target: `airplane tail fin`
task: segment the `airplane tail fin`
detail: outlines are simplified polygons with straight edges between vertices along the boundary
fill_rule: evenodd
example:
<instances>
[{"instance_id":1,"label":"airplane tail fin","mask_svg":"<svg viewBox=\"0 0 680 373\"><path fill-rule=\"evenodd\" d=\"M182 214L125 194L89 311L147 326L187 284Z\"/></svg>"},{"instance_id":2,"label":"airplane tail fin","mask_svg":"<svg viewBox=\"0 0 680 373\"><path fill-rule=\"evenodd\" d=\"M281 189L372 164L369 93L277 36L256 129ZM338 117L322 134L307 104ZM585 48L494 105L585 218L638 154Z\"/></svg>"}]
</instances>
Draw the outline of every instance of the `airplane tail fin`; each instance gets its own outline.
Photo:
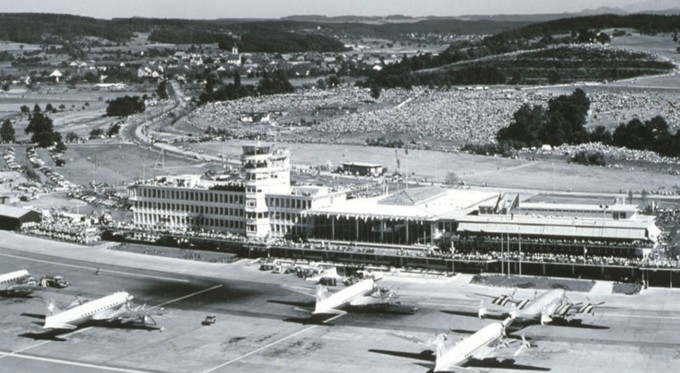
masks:
<instances>
[{"instance_id":1,"label":"airplane tail fin","mask_svg":"<svg viewBox=\"0 0 680 373\"><path fill-rule=\"evenodd\" d=\"M316 299L316 303L320 302L325 299L329 296L328 289L326 286L320 285L318 287L317 285Z\"/></svg>"},{"instance_id":2,"label":"airplane tail fin","mask_svg":"<svg viewBox=\"0 0 680 373\"><path fill-rule=\"evenodd\" d=\"M46 306L47 311L46 316L47 317L51 316L57 313L61 312L61 310L57 305L54 299L50 298L47 303Z\"/></svg>"},{"instance_id":3,"label":"airplane tail fin","mask_svg":"<svg viewBox=\"0 0 680 373\"><path fill-rule=\"evenodd\" d=\"M77 295L76 295L74 300L65 308L69 309L75 307L76 307L85 303L89 300L81 298Z\"/></svg>"},{"instance_id":4,"label":"airplane tail fin","mask_svg":"<svg viewBox=\"0 0 680 373\"><path fill-rule=\"evenodd\" d=\"M436 347L436 359L438 360L444 355L446 346L447 337L445 333L442 333L437 336L435 341Z\"/></svg>"}]
</instances>

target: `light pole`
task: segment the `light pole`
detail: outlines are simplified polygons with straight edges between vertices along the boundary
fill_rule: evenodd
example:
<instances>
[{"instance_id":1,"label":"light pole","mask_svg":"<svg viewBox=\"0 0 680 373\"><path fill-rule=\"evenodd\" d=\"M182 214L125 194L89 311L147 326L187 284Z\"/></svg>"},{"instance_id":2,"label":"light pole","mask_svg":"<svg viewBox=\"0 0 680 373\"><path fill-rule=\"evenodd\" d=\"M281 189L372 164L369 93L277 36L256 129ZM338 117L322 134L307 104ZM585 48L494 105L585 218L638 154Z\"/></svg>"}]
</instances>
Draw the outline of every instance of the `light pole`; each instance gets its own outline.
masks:
<instances>
[{"instance_id":1,"label":"light pole","mask_svg":"<svg viewBox=\"0 0 680 373\"><path fill-rule=\"evenodd\" d=\"M518 241L519 261L519 275L521 278L522 274L522 261L521 234L521 226L522 225L518 224Z\"/></svg>"}]
</instances>

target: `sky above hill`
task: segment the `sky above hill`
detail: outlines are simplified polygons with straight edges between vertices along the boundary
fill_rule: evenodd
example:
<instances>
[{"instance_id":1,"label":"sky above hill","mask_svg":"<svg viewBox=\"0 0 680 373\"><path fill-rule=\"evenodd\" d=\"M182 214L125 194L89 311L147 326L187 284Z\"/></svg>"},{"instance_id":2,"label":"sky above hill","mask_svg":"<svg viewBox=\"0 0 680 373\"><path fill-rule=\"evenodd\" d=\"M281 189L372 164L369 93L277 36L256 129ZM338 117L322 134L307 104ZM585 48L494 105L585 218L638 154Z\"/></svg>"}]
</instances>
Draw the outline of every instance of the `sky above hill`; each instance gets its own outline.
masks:
<instances>
[{"instance_id":1,"label":"sky above hill","mask_svg":"<svg viewBox=\"0 0 680 373\"><path fill-rule=\"evenodd\" d=\"M453 16L469 14L525 14L575 12L602 7L622 7L636 2L636 0L571 0L567 1L549 0L354 0L157 0L0 0L0 12L31 12L73 14L99 18L136 17L211 19L220 18L276 18L292 15L314 14L330 16L347 15L376 16L399 14L411 16Z\"/></svg>"}]
</instances>

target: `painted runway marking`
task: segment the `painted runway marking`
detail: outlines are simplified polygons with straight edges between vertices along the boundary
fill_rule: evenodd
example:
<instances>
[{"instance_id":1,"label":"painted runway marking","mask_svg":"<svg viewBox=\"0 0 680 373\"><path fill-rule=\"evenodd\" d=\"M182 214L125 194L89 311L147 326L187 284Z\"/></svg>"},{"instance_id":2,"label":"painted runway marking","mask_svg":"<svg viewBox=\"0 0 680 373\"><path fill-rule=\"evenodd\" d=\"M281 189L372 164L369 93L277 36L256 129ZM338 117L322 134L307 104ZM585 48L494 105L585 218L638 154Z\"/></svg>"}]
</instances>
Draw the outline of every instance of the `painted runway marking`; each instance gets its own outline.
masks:
<instances>
[{"instance_id":1,"label":"painted runway marking","mask_svg":"<svg viewBox=\"0 0 680 373\"><path fill-rule=\"evenodd\" d=\"M418 304L425 305L436 306L449 307L464 308L468 308L475 309L479 308L479 305L475 306L462 305L454 304L433 303L431 303L433 302L418 302Z\"/></svg>"},{"instance_id":2,"label":"painted runway marking","mask_svg":"<svg viewBox=\"0 0 680 373\"><path fill-rule=\"evenodd\" d=\"M218 284L209 288L198 291L169 301L164 302L155 306L149 308L146 310L149 310L167 305L168 304L174 303L181 300L198 295L221 287L225 285L222 284Z\"/></svg>"},{"instance_id":3,"label":"painted runway marking","mask_svg":"<svg viewBox=\"0 0 680 373\"><path fill-rule=\"evenodd\" d=\"M41 361L73 366L102 370L119 372L132 373L149 373L146 371L138 370L97 365L93 364L70 361L60 359L43 357L12 353L11 356L16 358Z\"/></svg>"},{"instance_id":4,"label":"painted runway marking","mask_svg":"<svg viewBox=\"0 0 680 373\"><path fill-rule=\"evenodd\" d=\"M53 341L50 340L45 340L47 341L40 342L12 352L3 353L3 354L0 358L1 359L5 357L12 356L14 356L22 352L32 349L36 348L49 343ZM63 338L77 334L83 332L92 328L93 327L87 327L80 329L61 335Z\"/></svg>"},{"instance_id":5,"label":"painted runway marking","mask_svg":"<svg viewBox=\"0 0 680 373\"><path fill-rule=\"evenodd\" d=\"M68 267L78 268L82 269L86 269L94 271L98 269L97 267L82 266L73 264L69 264L45 260L30 258L8 254L0 253L0 256L2 256L25 260L36 262L43 263L58 265ZM179 282L183 282L187 283L191 281L185 279L181 279L159 276L148 275L135 273L119 271L103 269L99 269L101 273L106 273L104 272L119 274L141 277L158 279Z\"/></svg>"},{"instance_id":6,"label":"painted runway marking","mask_svg":"<svg viewBox=\"0 0 680 373\"><path fill-rule=\"evenodd\" d=\"M598 316L602 316L605 317L609 316L627 318L636 318L657 319L679 320L680 320L680 316L659 316L637 315L631 315L619 314L603 313L599 313Z\"/></svg>"},{"instance_id":7,"label":"painted runway marking","mask_svg":"<svg viewBox=\"0 0 680 373\"><path fill-rule=\"evenodd\" d=\"M209 373L238 361L269 348L280 343L297 336L301 334L311 330L322 325L318 324L306 328L301 330L282 338L277 340L257 349L221 364L217 366L204 371L201 373ZM336 319L345 315L344 313L333 317L324 322L330 322Z\"/></svg>"}]
</instances>

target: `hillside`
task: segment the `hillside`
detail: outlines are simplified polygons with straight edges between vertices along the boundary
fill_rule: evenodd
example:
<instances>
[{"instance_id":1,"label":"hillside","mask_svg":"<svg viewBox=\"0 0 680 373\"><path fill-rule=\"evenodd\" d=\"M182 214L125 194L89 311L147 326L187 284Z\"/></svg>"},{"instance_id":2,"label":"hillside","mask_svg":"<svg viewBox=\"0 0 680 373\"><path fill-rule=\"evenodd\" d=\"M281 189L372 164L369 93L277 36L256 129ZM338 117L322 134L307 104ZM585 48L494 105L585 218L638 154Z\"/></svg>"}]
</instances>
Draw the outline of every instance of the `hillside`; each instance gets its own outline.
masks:
<instances>
[{"instance_id":1,"label":"hillside","mask_svg":"<svg viewBox=\"0 0 680 373\"><path fill-rule=\"evenodd\" d=\"M489 35L525 26L529 22L519 22L484 20L464 20L444 18L426 19L414 19L407 17L388 17L389 22L382 23L342 22L331 23L319 21L314 16L297 20L250 20L227 19L205 20L138 18L118 18L107 20L68 15L24 13L3 13L0 25L0 40L31 44L66 44L81 40L86 37L95 37L113 43L124 43L132 38L135 32L150 33L149 41L162 43L181 44L232 43L237 40L241 50L245 52L268 52L341 51L345 48L338 38L381 38L401 41L407 34L470 34Z\"/></svg>"},{"instance_id":2,"label":"hillside","mask_svg":"<svg viewBox=\"0 0 680 373\"><path fill-rule=\"evenodd\" d=\"M389 66L381 71L371 74L365 86L372 87L411 87L415 85L428 85L433 86L471 84L535 84L586 81L616 80L638 76L660 74L671 70L675 67L670 63L657 61L652 57L643 53L631 53L599 48L578 48L565 46L579 44L586 45L610 43L612 36L598 31L602 29L619 28L637 28L640 33L653 34L661 32L675 32L680 29L680 16L669 16L638 14L626 16L606 15L563 19L529 25L510 31L501 32L475 43L466 42L453 44L443 53L436 55L425 54L409 58L394 66Z\"/></svg>"}]
</instances>

